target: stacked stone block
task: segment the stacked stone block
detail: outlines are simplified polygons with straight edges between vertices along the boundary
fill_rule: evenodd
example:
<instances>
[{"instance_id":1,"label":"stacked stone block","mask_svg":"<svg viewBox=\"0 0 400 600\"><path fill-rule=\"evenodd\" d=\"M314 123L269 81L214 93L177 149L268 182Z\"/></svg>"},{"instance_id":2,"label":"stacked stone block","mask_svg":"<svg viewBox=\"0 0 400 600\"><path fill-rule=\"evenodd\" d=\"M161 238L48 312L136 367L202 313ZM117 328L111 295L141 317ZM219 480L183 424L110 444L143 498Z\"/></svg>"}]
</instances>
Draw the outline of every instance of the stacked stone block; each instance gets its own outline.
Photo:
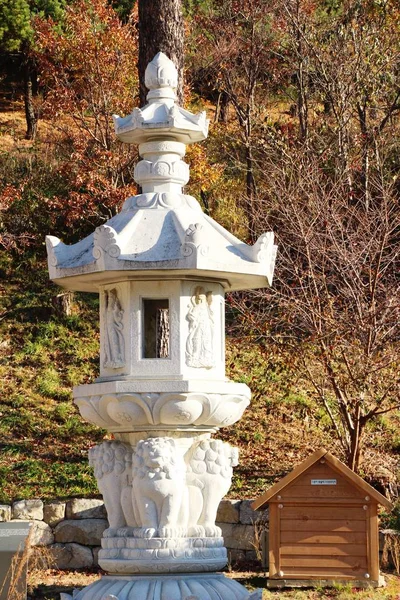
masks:
<instances>
[{"instance_id":1,"label":"stacked stone block","mask_svg":"<svg viewBox=\"0 0 400 600\"><path fill-rule=\"evenodd\" d=\"M61 569L80 569L97 567L102 534L108 526L107 515L103 500L75 498L68 501L56 500L46 503L38 499L16 501L11 505L0 505L0 522L20 520L33 522L32 546L46 546L53 556L55 566ZM219 506L216 524L221 527L231 564L257 560L258 553L258 538L257 533L260 527L267 523L268 512L256 512L251 509L251 500L223 500Z\"/></svg>"},{"instance_id":2,"label":"stacked stone block","mask_svg":"<svg viewBox=\"0 0 400 600\"><path fill-rule=\"evenodd\" d=\"M107 515L103 500L75 498L68 501L56 500L46 503L37 499L16 501L11 505L0 505L0 523L19 520L30 520L34 525L31 541L32 546L45 547L52 553L55 567L61 569L87 569L98 567L98 555L103 531L108 527ZM219 506L216 524L221 527L229 557L230 564L239 566L245 563L253 563L260 559L259 534L263 528L268 528L268 511L254 511L251 507L252 500L234 500L224 499ZM387 538L400 535L396 530L380 530L380 552L384 549ZM393 566L390 553L387 558L389 567Z\"/></svg>"}]
</instances>

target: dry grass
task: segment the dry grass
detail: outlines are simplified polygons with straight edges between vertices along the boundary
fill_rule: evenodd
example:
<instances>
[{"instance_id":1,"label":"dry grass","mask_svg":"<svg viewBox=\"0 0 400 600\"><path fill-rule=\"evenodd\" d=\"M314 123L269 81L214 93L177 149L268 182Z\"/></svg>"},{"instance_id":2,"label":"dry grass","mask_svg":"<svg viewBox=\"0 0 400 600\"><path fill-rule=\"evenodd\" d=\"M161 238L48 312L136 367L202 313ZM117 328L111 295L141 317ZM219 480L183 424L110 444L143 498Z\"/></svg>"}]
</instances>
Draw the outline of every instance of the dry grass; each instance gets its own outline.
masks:
<instances>
[{"instance_id":1,"label":"dry grass","mask_svg":"<svg viewBox=\"0 0 400 600\"><path fill-rule=\"evenodd\" d=\"M32 528L25 541L24 546L17 551L12 558L9 570L0 588L0 595L7 592L6 600L25 600L26 596L25 587L25 582L27 578L30 555L30 544L32 532Z\"/></svg>"},{"instance_id":2,"label":"dry grass","mask_svg":"<svg viewBox=\"0 0 400 600\"><path fill-rule=\"evenodd\" d=\"M382 564L385 566L391 562L394 566L397 574L400 574L400 541L399 536L396 532L392 534L386 533L385 538L385 543L383 551Z\"/></svg>"},{"instance_id":3,"label":"dry grass","mask_svg":"<svg viewBox=\"0 0 400 600\"><path fill-rule=\"evenodd\" d=\"M270 590L264 589L263 600L393 600L400 600L400 578L391 574L386 576L386 587L377 589L361 590L352 588L351 584L330 588ZM72 571L59 571L52 569L36 570L29 574L28 585L28 600L59 600L59 594L63 592L72 594L73 588L82 588L94 582L100 577L100 573ZM266 586L266 580L262 573L251 571L226 573L227 577L235 579L250 590Z\"/></svg>"},{"instance_id":4,"label":"dry grass","mask_svg":"<svg viewBox=\"0 0 400 600\"><path fill-rule=\"evenodd\" d=\"M60 594L63 592L72 594L72 591L76 588L82 588L88 586L101 576L97 573L82 571L62 571L55 569L42 569L29 572L28 579L28 600L59 600Z\"/></svg>"},{"instance_id":5,"label":"dry grass","mask_svg":"<svg viewBox=\"0 0 400 600\"><path fill-rule=\"evenodd\" d=\"M32 149L36 142L49 140L56 141L60 134L50 121L40 117L38 124L38 132L36 141L25 139L26 129L26 123L22 101L0 109L0 131L1 153L17 152L18 153Z\"/></svg>"}]
</instances>

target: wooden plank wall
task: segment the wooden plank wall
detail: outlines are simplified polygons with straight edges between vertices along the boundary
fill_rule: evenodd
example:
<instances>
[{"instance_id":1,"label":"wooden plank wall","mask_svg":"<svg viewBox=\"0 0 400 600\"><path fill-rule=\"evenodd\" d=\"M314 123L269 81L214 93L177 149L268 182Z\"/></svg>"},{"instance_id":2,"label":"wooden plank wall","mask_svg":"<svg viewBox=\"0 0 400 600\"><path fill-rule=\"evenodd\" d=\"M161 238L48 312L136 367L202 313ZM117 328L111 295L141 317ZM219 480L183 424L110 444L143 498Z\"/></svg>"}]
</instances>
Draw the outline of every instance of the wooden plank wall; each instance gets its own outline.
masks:
<instances>
[{"instance_id":1,"label":"wooden plank wall","mask_svg":"<svg viewBox=\"0 0 400 600\"><path fill-rule=\"evenodd\" d=\"M280 570L284 572L285 577L291 576L300 578L306 576L324 577L357 578L363 577L368 570L367 549L366 511L361 507L305 507L299 506L293 507L289 506L280 509L280 554L279 558Z\"/></svg>"},{"instance_id":2,"label":"wooden plank wall","mask_svg":"<svg viewBox=\"0 0 400 600\"><path fill-rule=\"evenodd\" d=\"M375 551L376 539L370 534L370 524L375 521L376 509L364 492L351 483L325 463L316 463L280 492L279 496L275 497L270 504L270 577L282 577L286 579L364 579L367 572L375 577L378 565L375 569L368 555L370 550ZM336 480L336 484L328 485L312 485L311 480Z\"/></svg>"}]
</instances>

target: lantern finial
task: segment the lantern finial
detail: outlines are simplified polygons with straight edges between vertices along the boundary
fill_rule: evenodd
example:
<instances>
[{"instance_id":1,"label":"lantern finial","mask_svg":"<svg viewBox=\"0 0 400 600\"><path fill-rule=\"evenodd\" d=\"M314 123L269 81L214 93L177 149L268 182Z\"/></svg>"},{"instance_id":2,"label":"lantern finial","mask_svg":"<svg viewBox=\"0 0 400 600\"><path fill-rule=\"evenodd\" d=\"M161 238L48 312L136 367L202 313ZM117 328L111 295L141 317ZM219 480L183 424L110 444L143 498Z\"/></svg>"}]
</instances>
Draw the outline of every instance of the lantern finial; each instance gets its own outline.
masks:
<instances>
[{"instance_id":1,"label":"lantern finial","mask_svg":"<svg viewBox=\"0 0 400 600\"><path fill-rule=\"evenodd\" d=\"M175 90L177 88L178 80L178 75L177 70L174 64L163 52L159 52L148 65L145 71L145 85L150 90L154 90L162 88L169 87Z\"/></svg>"}]
</instances>

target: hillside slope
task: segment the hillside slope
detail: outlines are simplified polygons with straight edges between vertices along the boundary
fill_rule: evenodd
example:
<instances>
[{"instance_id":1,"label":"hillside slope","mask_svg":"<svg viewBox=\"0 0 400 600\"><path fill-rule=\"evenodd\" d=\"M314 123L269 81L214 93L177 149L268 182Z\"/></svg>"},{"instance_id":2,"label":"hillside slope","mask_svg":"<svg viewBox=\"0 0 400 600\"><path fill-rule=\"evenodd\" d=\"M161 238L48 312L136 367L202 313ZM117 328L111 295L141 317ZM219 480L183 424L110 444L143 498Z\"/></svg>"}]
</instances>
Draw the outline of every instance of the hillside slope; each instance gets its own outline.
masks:
<instances>
[{"instance_id":1,"label":"hillside slope","mask_svg":"<svg viewBox=\"0 0 400 600\"><path fill-rule=\"evenodd\" d=\"M18 498L39 497L43 499L98 494L96 483L87 460L88 448L102 439L105 432L84 423L72 401L72 385L94 381L97 374L99 357L98 298L87 294L75 294L68 317L62 312L56 299L61 290L49 282L43 242L36 240L35 245L24 250L2 251L0 264L0 503ZM321 445L343 458L327 415L317 403L311 385L296 372L290 353L240 333L227 339L227 375L233 380L247 383L253 392L252 403L239 423L220 432L222 438L239 447L240 463L235 472L230 496L243 498L255 496ZM378 419L368 428L361 474L382 491L389 490L396 494L399 465L400 421L397 411ZM40 153L40 137L34 145L23 140L24 122L20 110L0 111L0 133L3 144L2 164L4 169L19 165L18 160L32 152ZM51 133L48 122L41 120L38 133L45 139ZM35 219L35 212L26 211L22 217ZM44 143L42 153L49 152Z\"/></svg>"},{"instance_id":2,"label":"hillside slope","mask_svg":"<svg viewBox=\"0 0 400 600\"><path fill-rule=\"evenodd\" d=\"M98 494L96 483L87 460L88 448L101 440L106 432L84 423L73 403L71 390L73 385L93 381L98 371L99 336L98 325L98 301L95 295L78 294L73 297L71 315L65 316L57 307L55 299L60 290L48 281L45 261L34 257L14 258L3 253L0 265L1 292L0 297L0 417L0 458L1 502L30 497L48 498ZM277 349L269 348L243 337L227 339L227 373L231 379L247 383L253 391L252 403L239 423L219 432L222 438L240 448L240 463L235 472L230 496L239 498L254 497L322 444L340 457L340 452L323 411L315 405L312 394L304 382L289 369L287 358ZM369 433L364 471L370 481L385 483L385 477L393 478L398 468L397 446L399 421L393 416L382 421Z\"/></svg>"}]
</instances>

